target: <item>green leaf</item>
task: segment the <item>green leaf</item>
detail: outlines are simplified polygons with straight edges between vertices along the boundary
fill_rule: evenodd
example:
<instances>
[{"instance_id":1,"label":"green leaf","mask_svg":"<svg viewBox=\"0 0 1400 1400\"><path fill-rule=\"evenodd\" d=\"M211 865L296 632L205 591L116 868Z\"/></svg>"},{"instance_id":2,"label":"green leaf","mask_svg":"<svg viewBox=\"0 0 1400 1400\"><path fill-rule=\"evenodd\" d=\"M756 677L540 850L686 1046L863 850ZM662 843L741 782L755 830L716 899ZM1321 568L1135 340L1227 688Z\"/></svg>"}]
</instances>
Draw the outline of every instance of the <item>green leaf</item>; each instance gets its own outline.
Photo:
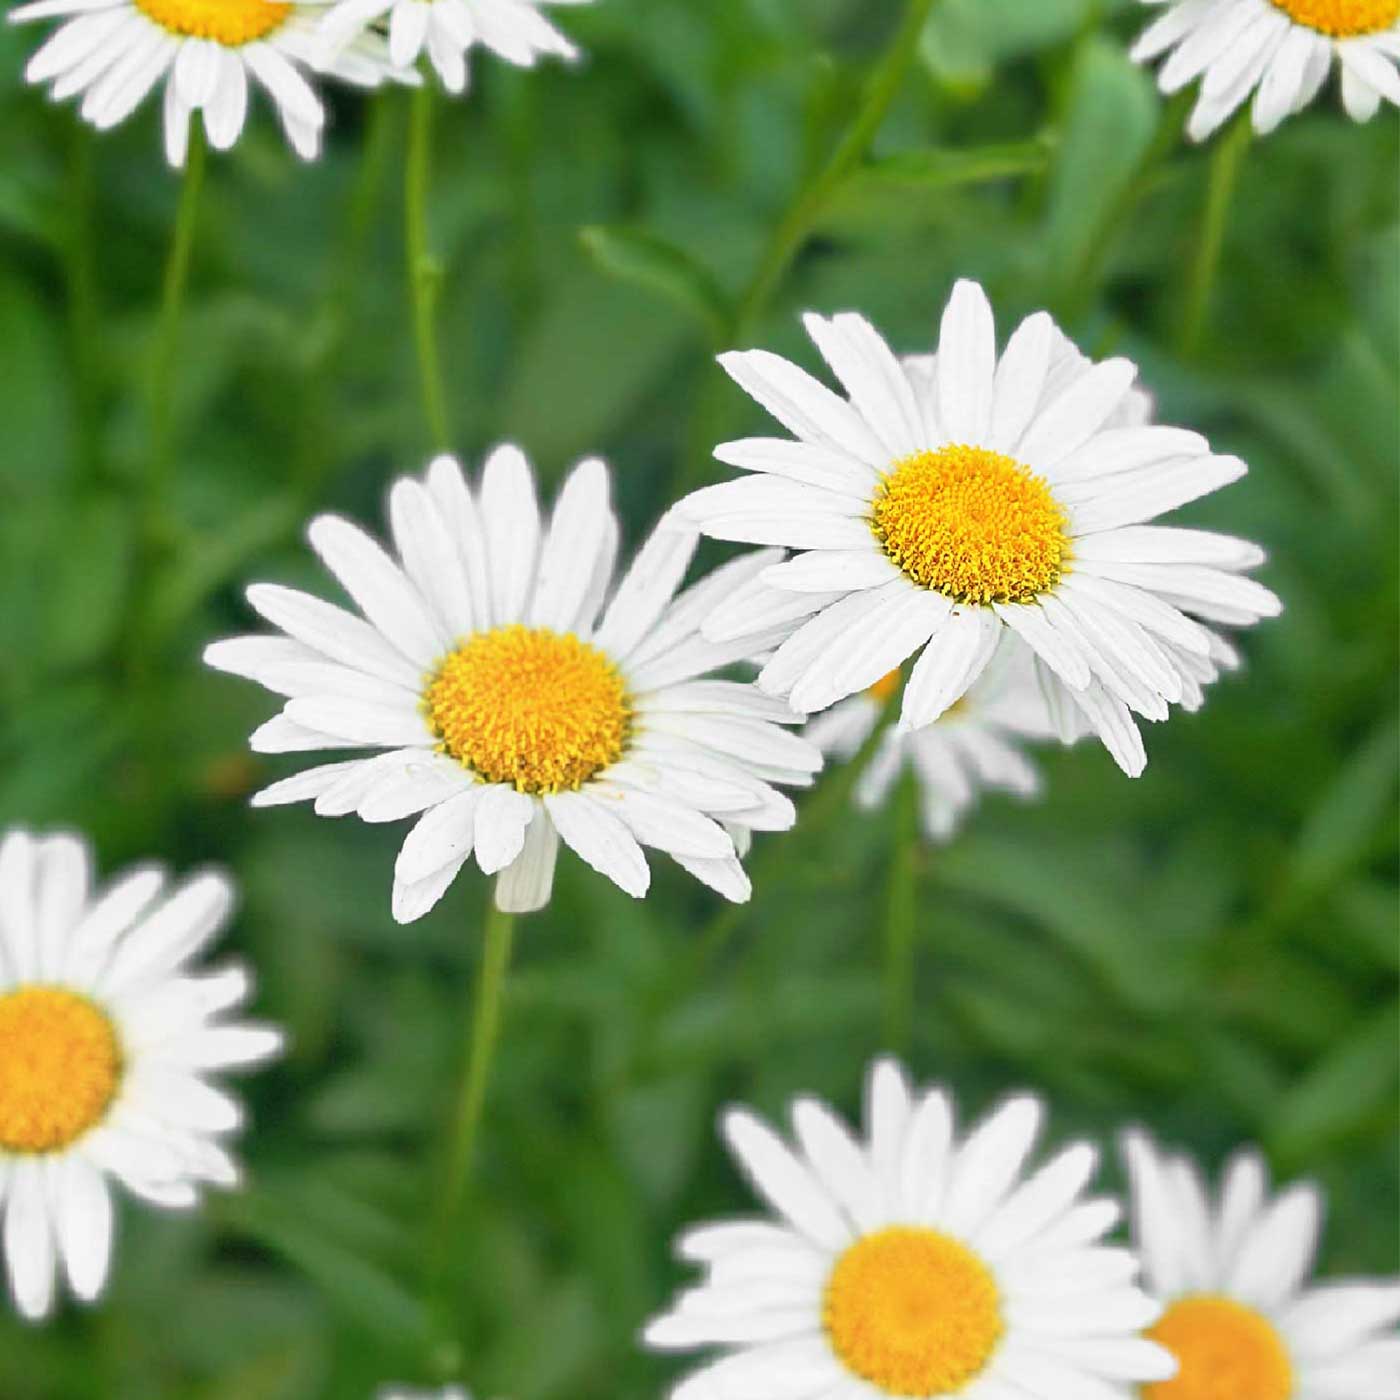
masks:
<instances>
[{"instance_id":1,"label":"green leaf","mask_svg":"<svg viewBox=\"0 0 1400 1400\"><path fill-rule=\"evenodd\" d=\"M901 152L872 162L865 167L857 178L934 188L947 188L978 184L1042 172L1049 162L1052 144L1048 139L1025 142L956 149L930 148Z\"/></svg>"},{"instance_id":2,"label":"green leaf","mask_svg":"<svg viewBox=\"0 0 1400 1400\"><path fill-rule=\"evenodd\" d=\"M1160 106L1150 77L1129 59L1121 46L1096 36L1082 43L1075 63L1058 156L1052 172L1046 227L1045 250L1052 276L1070 284L1095 245L1102 228L1136 176L1158 125Z\"/></svg>"},{"instance_id":3,"label":"green leaf","mask_svg":"<svg viewBox=\"0 0 1400 1400\"><path fill-rule=\"evenodd\" d=\"M597 265L611 276L661 295L695 316L716 340L724 340L733 312L724 293L708 269L680 247L645 231L618 226L594 226L580 229L580 241Z\"/></svg>"},{"instance_id":4,"label":"green leaf","mask_svg":"<svg viewBox=\"0 0 1400 1400\"><path fill-rule=\"evenodd\" d=\"M1393 1115L1400 1064L1396 1049L1400 1044L1400 1002L1368 1018L1318 1060L1311 1069L1277 1104L1269 1139L1279 1159L1302 1166L1378 1114Z\"/></svg>"}]
</instances>

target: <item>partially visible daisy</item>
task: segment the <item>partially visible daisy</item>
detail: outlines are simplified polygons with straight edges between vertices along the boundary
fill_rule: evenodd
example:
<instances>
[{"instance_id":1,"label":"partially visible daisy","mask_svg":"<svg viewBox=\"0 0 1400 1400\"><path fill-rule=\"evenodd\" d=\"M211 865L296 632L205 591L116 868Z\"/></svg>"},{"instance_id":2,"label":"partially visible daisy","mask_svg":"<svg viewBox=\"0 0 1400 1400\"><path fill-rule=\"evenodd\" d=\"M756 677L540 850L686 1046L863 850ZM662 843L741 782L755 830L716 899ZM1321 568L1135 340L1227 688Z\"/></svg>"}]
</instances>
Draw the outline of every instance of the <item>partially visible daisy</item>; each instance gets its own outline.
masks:
<instances>
[{"instance_id":1,"label":"partially visible daisy","mask_svg":"<svg viewBox=\"0 0 1400 1400\"><path fill-rule=\"evenodd\" d=\"M915 731L896 725L886 730L854 790L856 805L869 810L882 804L903 772L911 769L919 785L922 826L931 841L949 840L985 790L1002 791L1029 798L1040 788L1038 771L1023 753L1022 740L1052 738L1058 733L1035 677L1032 653L1013 637L1003 640L1002 650L966 694L935 722ZM856 757L903 683L901 673L895 670L860 694L841 701L809 722L804 735L828 756L848 761Z\"/></svg>"},{"instance_id":2,"label":"partially visible daisy","mask_svg":"<svg viewBox=\"0 0 1400 1400\"><path fill-rule=\"evenodd\" d=\"M1026 319L998 357L992 310L979 285L959 282L944 314L938 354L901 362L867 321L855 314L806 318L807 329L850 397L844 400L786 360L762 351L726 354L721 362L735 380L796 435L796 440L751 439L720 445L715 456L753 475L692 494L675 511L715 538L798 549L795 559L767 568L705 621L705 634L718 642L784 624L794 630L759 674L760 687L810 714L864 689L917 653L901 705L907 728L930 724L967 692L1010 629L1032 649L1053 713L1077 707L1126 773L1140 774L1147 759L1132 713L1160 721L1191 692L1191 675L1212 665L1216 645L1198 618L1246 626L1281 609L1275 595L1243 574L1265 557L1252 543L1219 534L1145 523L1241 477L1247 469L1238 458L1214 455L1198 433L1143 422L1149 403L1134 387L1136 367L1122 358L1094 364L1074 349L1044 312Z\"/></svg>"},{"instance_id":3,"label":"partially visible daisy","mask_svg":"<svg viewBox=\"0 0 1400 1400\"><path fill-rule=\"evenodd\" d=\"M223 1141L242 1124L240 1106L208 1077L265 1060L282 1045L279 1032L233 1018L251 988L248 973L236 965L198 976L192 962L224 927L233 903L233 888L223 875L207 872L164 895L165 875L154 865L134 868L101 892L93 890L90 850L72 835L37 836L11 829L0 842L0 1202L4 1214L3 1248L14 1298L23 1315L36 1321L51 1311L60 1266L77 1298L92 1302L108 1278L114 1231L112 1178L149 1203L174 1209L196 1205L203 1185L234 1186L240 1174Z\"/></svg>"},{"instance_id":4,"label":"partially visible daisy","mask_svg":"<svg viewBox=\"0 0 1400 1400\"><path fill-rule=\"evenodd\" d=\"M1315 100L1335 62L1340 70L1342 99L1348 114L1358 122L1371 119L1383 99L1400 105L1400 0L1167 0L1164 12L1143 34L1132 51L1133 59L1146 63L1167 55L1158 77L1162 92L1173 93L1200 78L1199 97L1186 128L1194 140L1206 139L1253 95L1252 123L1264 135ZM1160 6L1164 0L1143 0Z\"/></svg>"},{"instance_id":5,"label":"partially visible daisy","mask_svg":"<svg viewBox=\"0 0 1400 1400\"><path fill-rule=\"evenodd\" d=\"M311 523L309 541L364 616L290 589L258 584L247 591L251 606L286 635L246 637L213 644L204 659L289 698L282 712L251 736L255 751L384 750L310 769L255 796L258 806L312 799L319 813L386 821L422 814L402 847L395 869L393 912L404 923L428 912L472 855L485 874L499 874L495 895L502 910L527 913L549 899L559 839L635 898L646 893L650 876L642 846L658 848L731 901L747 900L750 883L738 859L752 830L785 830L796 819L792 803L773 784L807 785L822 762L815 748L783 727L799 717L749 684L710 676L772 644L777 634L713 644L699 634L700 619L731 591L775 560L772 554L735 561L677 595L697 545L696 533L662 522L615 586L619 528L610 505L608 468L593 458L571 473L547 522L541 522L532 470L520 450L505 446L492 454L474 492L452 458L436 459L422 480L400 479L389 494L390 523L398 559L345 519L324 515Z\"/></svg>"},{"instance_id":6,"label":"partially visible daisy","mask_svg":"<svg viewBox=\"0 0 1400 1400\"><path fill-rule=\"evenodd\" d=\"M941 1088L914 1093L900 1067L886 1060L873 1067L867 1094L865 1139L858 1139L819 1101L803 1097L793 1105L794 1146L745 1109L730 1110L721 1124L730 1149L773 1214L767 1219L726 1221L691 1229L678 1243L681 1257L704 1268L706 1277L646 1328L647 1344L662 1350L719 1352L671 1391L672 1400L873 1400L880 1396L998 1400L1128 1400L1132 1383L1169 1377L1175 1369L1169 1354L1137 1334L1159 1316L1160 1308L1134 1285L1138 1262L1129 1251L1100 1243L1120 1215L1116 1201L1084 1196L1098 1164L1094 1148L1073 1144L1027 1173L1044 1112L1034 1097L1013 1097L961 1137L955 1132L952 1100Z\"/></svg>"},{"instance_id":7,"label":"partially visible daisy","mask_svg":"<svg viewBox=\"0 0 1400 1400\"><path fill-rule=\"evenodd\" d=\"M48 83L54 101L82 95L81 117L100 130L116 127L157 87L164 82L164 137L167 159L178 168L186 161L191 115L201 113L210 145L221 150L234 146L244 128L251 82L257 82L271 98L290 145L305 160L318 156L326 112L310 78L323 74L371 89L391 78L412 82L415 75L395 70L382 39L370 32L359 33L328 60L316 37L326 0L34 0L9 12L12 23L60 18L65 21L32 57L24 73L29 83Z\"/></svg>"},{"instance_id":8,"label":"partially visible daisy","mask_svg":"<svg viewBox=\"0 0 1400 1400\"><path fill-rule=\"evenodd\" d=\"M414 64L425 51L448 92L461 94L468 85L467 54L475 44L490 49L502 59L522 67L533 67L541 56L576 57L578 50L541 12L546 5L588 4L592 0L330 0L334 7L323 24L322 39L333 51L387 15L390 50L394 63L405 67Z\"/></svg>"},{"instance_id":9,"label":"partially visible daisy","mask_svg":"<svg viewBox=\"0 0 1400 1400\"><path fill-rule=\"evenodd\" d=\"M471 1394L460 1386L451 1386L438 1390L419 1390L390 1386L379 1390L377 1400L472 1400Z\"/></svg>"},{"instance_id":10,"label":"partially visible daisy","mask_svg":"<svg viewBox=\"0 0 1400 1400\"><path fill-rule=\"evenodd\" d=\"M1400 1386L1400 1277L1344 1280L1309 1285L1323 1211L1321 1192L1311 1184L1296 1184L1270 1199L1267 1169L1256 1152L1241 1153L1226 1167L1218 1199L1212 1200L1198 1168L1187 1157L1163 1155L1142 1133L1127 1134L1123 1150L1131 1175L1134 1230L1147 1288L1167 1309L1148 1334L1175 1354L1181 1367L1177 1379L1143 1388L1144 1400L1398 1400Z\"/></svg>"}]
</instances>

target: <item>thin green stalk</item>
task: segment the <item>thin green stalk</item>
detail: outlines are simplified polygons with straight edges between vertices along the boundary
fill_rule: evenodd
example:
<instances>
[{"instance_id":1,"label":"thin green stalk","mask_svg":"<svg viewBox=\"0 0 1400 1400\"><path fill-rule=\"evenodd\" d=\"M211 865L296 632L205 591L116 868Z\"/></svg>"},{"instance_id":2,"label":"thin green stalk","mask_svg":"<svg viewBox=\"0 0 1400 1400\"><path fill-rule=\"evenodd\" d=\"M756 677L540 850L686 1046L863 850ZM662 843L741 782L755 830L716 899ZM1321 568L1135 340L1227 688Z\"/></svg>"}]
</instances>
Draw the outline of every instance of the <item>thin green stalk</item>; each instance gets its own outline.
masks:
<instances>
[{"instance_id":1,"label":"thin green stalk","mask_svg":"<svg viewBox=\"0 0 1400 1400\"><path fill-rule=\"evenodd\" d=\"M444 1256L452 1246L471 1171L490 1078L490 1072L500 1034L505 987L512 953L516 916L500 912L491 901L486 917L482 961L474 989L467 1056L453 1115L438 1203L434 1218L435 1232L429 1258L435 1273L441 1268Z\"/></svg>"},{"instance_id":2,"label":"thin green stalk","mask_svg":"<svg viewBox=\"0 0 1400 1400\"><path fill-rule=\"evenodd\" d=\"M808 836L824 830L830 821L847 807L855 785L881 743L898 710L897 701L888 704L856 755L826 780L800 812L797 833ZM689 986L715 962L746 921L753 908L751 904L729 904L719 911L703 929L689 957L682 960L683 975L672 984ZM779 866L792 860L791 844L777 841L768 844L750 866L750 876L755 889L764 888Z\"/></svg>"},{"instance_id":3,"label":"thin green stalk","mask_svg":"<svg viewBox=\"0 0 1400 1400\"><path fill-rule=\"evenodd\" d=\"M917 790L911 774L898 783L894 794L895 824L886 904L883 1020L885 1048L901 1056L908 1052L913 1020L917 878L920 855Z\"/></svg>"},{"instance_id":4,"label":"thin green stalk","mask_svg":"<svg viewBox=\"0 0 1400 1400\"><path fill-rule=\"evenodd\" d=\"M1211 156L1206 204L1190 271L1180 343L1183 354L1193 354L1200 343L1219 266L1230 207L1237 185L1245 154L1252 138L1250 113L1246 109L1217 142Z\"/></svg>"},{"instance_id":5,"label":"thin green stalk","mask_svg":"<svg viewBox=\"0 0 1400 1400\"><path fill-rule=\"evenodd\" d=\"M193 124L171 246L165 270L161 309L149 383L152 443L145 485L144 510L145 538L148 549L158 537L160 520L165 508L173 457L172 427L175 367L186 291L206 167L206 144L201 125Z\"/></svg>"},{"instance_id":6,"label":"thin green stalk","mask_svg":"<svg viewBox=\"0 0 1400 1400\"><path fill-rule=\"evenodd\" d=\"M99 302L94 233L97 223L92 129L85 122L73 122L70 162L71 207L65 245L68 305L78 429L79 464L83 477L90 482L102 476L100 428L101 390L99 379L101 314Z\"/></svg>"},{"instance_id":7,"label":"thin green stalk","mask_svg":"<svg viewBox=\"0 0 1400 1400\"><path fill-rule=\"evenodd\" d=\"M413 318L415 343L425 418L434 450L446 450L450 444L450 428L443 386L435 323L436 307L442 279L441 261L430 250L427 209L431 172L433 87L426 82L412 94L405 182L405 237L408 282Z\"/></svg>"},{"instance_id":8,"label":"thin green stalk","mask_svg":"<svg viewBox=\"0 0 1400 1400\"><path fill-rule=\"evenodd\" d=\"M802 188L773 231L759 265L735 309L726 340L738 344L758 320L811 231L846 178L866 156L902 84L936 0L909 0L898 29L867 79L863 94L828 160ZM685 467L679 483L681 494L693 488L705 475L713 442L712 426L718 414L719 376L707 371L697 402Z\"/></svg>"}]
</instances>

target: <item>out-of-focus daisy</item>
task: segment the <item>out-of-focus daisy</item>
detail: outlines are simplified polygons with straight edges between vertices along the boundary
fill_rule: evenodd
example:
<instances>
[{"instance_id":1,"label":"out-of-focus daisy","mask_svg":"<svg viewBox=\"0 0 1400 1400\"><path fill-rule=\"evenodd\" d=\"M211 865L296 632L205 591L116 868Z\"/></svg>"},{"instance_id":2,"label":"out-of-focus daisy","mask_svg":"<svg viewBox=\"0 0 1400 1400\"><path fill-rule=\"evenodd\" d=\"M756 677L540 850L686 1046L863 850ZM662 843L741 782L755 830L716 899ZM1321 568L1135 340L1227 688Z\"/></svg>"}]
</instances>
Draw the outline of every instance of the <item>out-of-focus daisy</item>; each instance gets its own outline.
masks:
<instances>
[{"instance_id":1,"label":"out-of-focus daisy","mask_svg":"<svg viewBox=\"0 0 1400 1400\"><path fill-rule=\"evenodd\" d=\"M1016 639L1010 636L1003 641L1001 652L962 698L933 723L915 731L896 726L887 729L853 791L857 805L867 810L881 805L904 770L912 770L918 782L923 829L931 841L949 840L984 790L1003 791L1029 798L1039 790L1039 773L1022 752L1021 740L1053 738L1058 733L1034 674L1033 654ZM849 761L859 753L888 705L894 702L902 682L901 673L895 670L862 693L842 701L810 721L804 735L827 755Z\"/></svg>"},{"instance_id":2,"label":"out-of-focus daisy","mask_svg":"<svg viewBox=\"0 0 1400 1400\"><path fill-rule=\"evenodd\" d=\"M588 4L592 0L338 0L324 22L322 39L333 51L387 15L390 50L394 63L408 67L425 51L447 90L457 95L468 85L467 52L478 44L517 66L533 67L541 56L576 57L576 47L541 13L545 5Z\"/></svg>"},{"instance_id":3,"label":"out-of-focus daisy","mask_svg":"<svg viewBox=\"0 0 1400 1400\"><path fill-rule=\"evenodd\" d=\"M316 158L326 114L310 78L322 73L363 87L376 87L391 77L411 81L415 75L395 71L382 38L368 31L357 34L330 59L322 54L316 31L328 0L34 0L9 12L11 22L57 19L65 21L29 61L25 76L33 84L47 83L55 101L82 95L81 115L101 130L119 125L164 81L164 139L168 161L178 168L185 163L192 114L201 112L209 143L216 149L230 149L244 129L251 81L260 84L273 102L290 145L304 159Z\"/></svg>"},{"instance_id":4,"label":"out-of-focus daisy","mask_svg":"<svg viewBox=\"0 0 1400 1400\"><path fill-rule=\"evenodd\" d=\"M1212 1200L1197 1166L1184 1156L1165 1156L1141 1133L1125 1137L1124 1152L1131 1176L1134 1231L1143 1264L1144 1285L1166 1308L1149 1335L1176 1355L1181 1369L1175 1379L1143 1388L1144 1400L1398 1400L1400 1386L1400 1278L1342 1280L1308 1286L1323 1214L1322 1194L1311 1184L1297 1184L1270 1199L1267 1169L1256 1152L1241 1153L1226 1167L1218 1199Z\"/></svg>"},{"instance_id":5,"label":"out-of-focus daisy","mask_svg":"<svg viewBox=\"0 0 1400 1400\"><path fill-rule=\"evenodd\" d=\"M766 569L707 619L704 633L718 642L783 623L795 630L762 669L759 685L811 713L862 690L918 652L903 698L902 720L909 729L930 724L967 692L1009 628L1033 649L1053 713L1077 706L1124 770L1136 776L1147 761L1131 711L1159 721L1191 688L1183 675L1211 665L1215 644L1194 616L1242 626L1279 612L1277 597L1242 573L1264 559L1257 546L1229 536L1144 523L1242 476L1246 466L1236 458L1213 455L1203 437L1185 430L1142 423L1146 401L1133 390L1136 367L1122 358L1093 365L1069 344L1045 312L1027 318L998 357L992 311L980 286L963 280L946 308L937 356L900 361L868 322L854 314L806 317L806 327L850 397L844 400L791 363L761 350L722 356L726 370L798 439L750 439L721 445L717 457L754 475L696 492L675 509L714 538L795 548L797 557Z\"/></svg>"},{"instance_id":6,"label":"out-of-focus daisy","mask_svg":"<svg viewBox=\"0 0 1400 1400\"><path fill-rule=\"evenodd\" d=\"M239 1173L222 1140L241 1125L240 1106L207 1076L257 1063L278 1051L282 1037L272 1029L230 1019L249 994L250 976L238 966L197 976L190 964L221 930L233 903L233 888L224 876L206 872L162 897L166 877L154 865L135 868L98 893L92 889L91 857L84 841L65 833L42 838L11 829L0 842L0 1201L4 1216L3 1245L15 1302L26 1317L39 1320L51 1310L60 1266L77 1298L94 1301L107 1282L114 1232L113 1177L142 1199L163 1207L193 1207L203 1185L234 1186Z\"/></svg>"},{"instance_id":7,"label":"out-of-focus daisy","mask_svg":"<svg viewBox=\"0 0 1400 1400\"><path fill-rule=\"evenodd\" d=\"M679 1241L680 1256L705 1268L707 1277L648 1327L645 1340L656 1349L723 1351L671 1391L672 1400L796 1400L958 1396L970 1400L1109 1400L1130 1395L1130 1383L1168 1377L1175 1369L1169 1354L1137 1334L1159 1316L1160 1308L1134 1285L1138 1264L1131 1252L1099 1243L1120 1216L1115 1201L1082 1196L1096 1171L1097 1153L1085 1143L1067 1147L1030 1174L1024 1171L1040 1129L1042 1107L1033 1097L1013 1097L961 1138L955 1135L952 1100L941 1088L915 1094L897 1065L881 1061L872 1072L867 1095L865 1141L856 1140L824 1105L805 1097L793 1105L794 1147L745 1109L727 1112L722 1125L727 1144L774 1215L769 1220L735 1220L693 1228Z\"/></svg>"},{"instance_id":8,"label":"out-of-focus daisy","mask_svg":"<svg viewBox=\"0 0 1400 1400\"><path fill-rule=\"evenodd\" d=\"M1199 98L1188 122L1188 134L1197 141L1206 138L1253 95L1252 123L1259 133L1267 133L1314 100L1336 61L1341 73L1342 98L1348 114L1358 122L1371 119L1383 99L1400 104L1400 0L1164 0L1144 0L1163 7L1163 13L1143 34L1132 51L1134 59L1146 63L1167 55L1158 77L1162 92L1173 93L1200 78Z\"/></svg>"},{"instance_id":9,"label":"out-of-focus daisy","mask_svg":"<svg viewBox=\"0 0 1400 1400\"><path fill-rule=\"evenodd\" d=\"M795 819L792 804L772 784L807 784L822 761L814 747L780 727L798 717L750 684L706 677L772 643L776 633L739 643L711 643L699 633L699 621L724 595L774 561L771 555L735 561L676 596L697 544L695 532L661 523L614 589L619 534L603 462L583 461L565 482L548 523L541 523L531 468L518 449L504 446L491 455L475 493L452 458L435 460L422 480L400 479L390 493L390 520L398 561L349 521L324 515L310 525L310 542L364 617L291 589L259 584L247 592L252 606L287 635L222 641L207 649L206 661L290 697L282 713L252 735L254 750L382 749L388 752L314 768L270 787L253 800L262 805L313 799L318 813L387 821L423 813L397 858L392 910L401 922L418 918L434 905L471 855L486 874L500 872L496 894L502 910L525 913L548 902L559 838L590 865L639 898L650 882L642 845L660 849L731 901L747 900L750 885L736 854L752 830L785 830Z\"/></svg>"}]
</instances>

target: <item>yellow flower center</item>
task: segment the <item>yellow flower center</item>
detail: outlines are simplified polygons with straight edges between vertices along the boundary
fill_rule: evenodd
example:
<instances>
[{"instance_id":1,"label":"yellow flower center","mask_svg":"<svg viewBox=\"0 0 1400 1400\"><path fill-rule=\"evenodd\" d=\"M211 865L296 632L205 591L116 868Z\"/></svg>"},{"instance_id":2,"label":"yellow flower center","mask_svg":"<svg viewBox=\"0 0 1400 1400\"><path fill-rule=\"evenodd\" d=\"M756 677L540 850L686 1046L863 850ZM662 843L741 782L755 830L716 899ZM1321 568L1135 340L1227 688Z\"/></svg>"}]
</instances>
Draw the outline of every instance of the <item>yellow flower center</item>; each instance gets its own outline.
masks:
<instances>
[{"instance_id":1,"label":"yellow flower center","mask_svg":"<svg viewBox=\"0 0 1400 1400\"><path fill-rule=\"evenodd\" d=\"M114 1027L105 1013L86 997L57 986L29 985L0 996L0 1152L33 1154L53 1152L66 1148L102 1120L116 1094L122 1073L122 1059Z\"/></svg>"},{"instance_id":2,"label":"yellow flower center","mask_svg":"<svg viewBox=\"0 0 1400 1400\"><path fill-rule=\"evenodd\" d=\"M158 25L177 35L210 40L229 47L236 47L265 37L282 26L292 12L293 5L275 0L134 0L136 7Z\"/></svg>"},{"instance_id":3,"label":"yellow flower center","mask_svg":"<svg viewBox=\"0 0 1400 1400\"><path fill-rule=\"evenodd\" d=\"M1173 1304L1147 1335L1172 1351L1181 1368L1176 1378L1143 1386L1144 1400L1287 1400L1293 1391L1293 1376L1288 1354L1275 1328L1256 1311L1225 1297L1196 1295Z\"/></svg>"},{"instance_id":4,"label":"yellow flower center","mask_svg":"<svg viewBox=\"0 0 1400 1400\"><path fill-rule=\"evenodd\" d=\"M446 658L425 692L426 716L444 751L492 783L512 783L520 792L536 794L576 788L621 757L630 731L631 713L624 679L604 652L572 635L514 624L475 635Z\"/></svg>"},{"instance_id":5,"label":"yellow flower center","mask_svg":"<svg viewBox=\"0 0 1400 1400\"><path fill-rule=\"evenodd\" d=\"M1400 17L1400 0L1273 0L1274 5L1298 23L1333 37L1346 37L1382 31L1395 24Z\"/></svg>"},{"instance_id":6,"label":"yellow flower center","mask_svg":"<svg viewBox=\"0 0 1400 1400\"><path fill-rule=\"evenodd\" d=\"M899 668L895 668L868 687L866 692L869 697L877 702L882 704L886 702L897 692L902 680L902 674Z\"/></svg>"},{"instance_id":7,"label":"yellow flower center","mask_svg":"<svg viewBox=\"0 0 1400 1400\"><path fill-rule=\"evenodd\" d=\"M873 507L872 529L888 556L914 582L964 603L1025 603L1053 587L1067 567L1070 553L1066 514L1042 479L1013 459L987 449L954 444L936 451L921 452L897 463L885 478Z\"/></svg>"},{"instance_id":8,"label":"yellow flower center","mask_svg":"<svg viewBox=\"0 0 1400 1400\"><path fill-rule=\"evenodd\" d=\"M998 1290L989 1269L973 1252L952 1238L927 1228L891 1227L860 1239L839 1258L827 1282L824 1301L824 1327L835 1353L849 1370L890 1396L924 1397L956 1391L984 1370L1004 1332Z\"/></svg>"}]
</instances>

